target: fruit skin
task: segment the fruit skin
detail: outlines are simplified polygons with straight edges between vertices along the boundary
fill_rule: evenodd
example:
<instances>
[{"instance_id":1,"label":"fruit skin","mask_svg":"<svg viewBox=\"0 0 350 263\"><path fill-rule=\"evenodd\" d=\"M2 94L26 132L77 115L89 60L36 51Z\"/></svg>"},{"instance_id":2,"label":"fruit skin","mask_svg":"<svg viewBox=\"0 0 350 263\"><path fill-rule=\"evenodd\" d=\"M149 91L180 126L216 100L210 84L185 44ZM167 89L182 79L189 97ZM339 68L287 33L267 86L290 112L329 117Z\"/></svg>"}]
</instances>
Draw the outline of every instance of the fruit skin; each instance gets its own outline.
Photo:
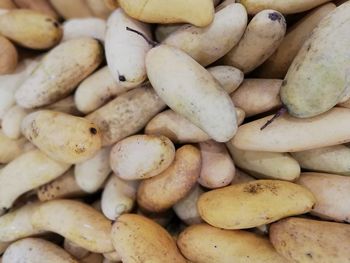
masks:
<instances>
[{"instance_id":1,"label":"fruit skin","mask_svg":"<svg viewBox=\"0 0 350 263\"><path fill-rule=\"evenodd\" d=\"M165 104L159 97L149 84L146 84L141 87L131 90L120 95L116 98L90 114L85 117L90 120L98 126L102 133L102 142L103 146L109 146L141 130L154 116L165 108Z\"/></svg>"},{"instance_id":2,"label":"fruit skin","mask_svg":"<svg viewBox=\"0 0 350 263\"><path fill-rule=\"evenodd\" d=\"M29 219L35 230L36 229L45 232L49 231L56 233L73 242L79 246L92 252L101 253L111 252L114 251L110 235L112 226L111 225L111 221L106 218L103 214L87 204L75 200L63 199L58 199L45 202L41 202L34 210L31 217Z\"/></svg>"},{"instance_id":3,"label":"fruit skin","mask_svg":"<svg viewBox=\"0 0 350 263\"><path fill-rule=\"evenodd\" d=\"M161 263L165 262L172 263L185 263L186 261L180 253L173 239L168 232L154 221L146 217L135 214L123 214L117 219L112 228L111 236L114 247L124 262L140 263L145 262Z\"/></svg>"},{"instance_id":4,"label":"fruit skin","mask_svg":"<svg viewBox=\"0 0 350 263\"><path fill-rule=\"evenodd\" d=\"M268 240L261 236L245 231L237 230L233 231L229 230L219 229L206 224L196 224L185 229L179 236L177 243L180 250L191 262L212 263L230 263L234 262L241 263L247 262L252 263L259 263L263 262L274 263L286 262L274 249Z\"/></svg>"},{"instance_id":5,"label":"fruit skin","mask_svg":"<svg viewBox=\"0 0 350 263\"><path fill-rule=\"evenodd\" d=\"M349 44L350 46L350 1L337 8L322 20L315 29L308 40L304 44L289 69L281 89L281 100L291 115L300 118L307 118L319 115L327 111L339 103L348 99L350 95L350 79L348 76L350 72L350 68L348 58L350 55Z\"/></svg>"},{"instance_id":6,"label":"fruit skin","mask_svg":"<svg viewBox=\"0 0 350 263\"><path fill-rule=\"evenodd\" d=\"M153 87L162 100L173 110L186 118L218 142L225 142L231 139L235 134L237 127L237 122L235 108L229 96L225 91L209 72L186 53L174 47L167 45L159 45L149 51L146 57L146 67L148 77Z\"/></svg>"},{"instance_id":7,"label":"fruit skin","mask_svg":"<svg viewBox=\"0 0 350 263\"><path fill-rule=\"evenodd\" d=\"M222 64L233 66L241 70L245 73L251 72L265 61L269 56L273 54L283 40L286 30L286 20L282 14L272 9L264 10L255 15L248 25L239 43L230 50L221 60Z\"/></svg>"},{"instance_id":8,"label":"fruit skin","mask_svg":"<svg viewBox=\"0 0 350 263\"><path fill-rule=\"evenodd\" d=\"M289 182L274 180L257 180L255 181L233 185L219 189L214 190L204 193L199 199L197 204L199 213L204 221L215 227L227 229L245 229L259 226L270 223L289 216L303 214L309 212L316 202L315 198L309 190L299 185Z\"/></svg>"},{"instance_id":9,"label":"fruit skin","mask_svg":"<svg viewBox=\"0 0 350 263\"><path fill-rule=\"evenodd\" d=\"M335 145L350 141L350 121L350 109L336 107L321 115L312 118L304 119L293 117L288 114L281 116L265 129L261 131L261 127L273 116L268 116L264 118L245 124L239 127L237 132L233 139L233 143L236 148L253 151L286 152L296 152Z\"/></svg>"},{"instance_id":10,"label":"fruit skin","mask_svg":"<svg viewBox=\"0 0 350 263\"><path fill-rule=\"evenodd\" d=\"M169 167L161 173L151 178L144 180L142 180L139 186L137 194L137 201L139 206L146 211L154 212L158 213L163 212L170 208L183 198L189 193L196 183L200 174L201 164L201 158L200 151L195 147L191 145L184 145L176 151L175 159Z\"/></svg>"},{"instance_id":11,"label":"fruit skin","mask_svg":"<svg viewBox=\"0 0 350 263\"><path fill-rule=\"evenodd\" d=\"M102 136L100 131L96 125L85 118L77 117L67 114L59 112L47 110L41 110L29 114L23 119L21 127L22 134L38 148L54 160L66 163L75 164L91 158L100 150L101 146Z\"/></svg>"},{"instance_id":12,"label":"fruit skin","mask_svg":"<svg viewBox=\"0 0 350 263\"><path fill-rule=\"evenodd\" d=\"M230 95L233 102L235 106L241 108L245 112L247 117L250 117L262 113L277 109L281 107L282 105L279 94L281 85L282 85L282 80L278 79L245 79L238 89Z\"/></svg>"},{"instance_id":13,"label":"fruit skin","mask_svg":"<svg viewBox=\"0 0 350 263\"><path fill-rule=\"evenodd\" d=\"M162 43L176 47L182 50L191 56L199 63L204 66L210 65L211 64L223 56L233 48L240 40L247 26L247 14L245 8L240 4L230 4L225 7L216 13L213 22L208 26L204 28L200 28L195 26L184 25L174 32L169 35Z\"/></svg>"},{"instance_id":14,"label":"fruit skin","mask_svg":"<svg viewBox=\"0 0 350 263\"><path fill-rule=\"evenodd\" d=\"M266 152L256 151L246 151L238 149L233 145L231 141L226 144L233 158L235 165L255 176L256 178L265 179L273 179L289 181L294 181L299 177L300 173L300 167L298 162L294 159L287 153Z\"/></svg>"},{"instance_id":15,"label":"fruit skin","mask_svg":"<svg viewBox=\"0 0 350 263\"><path fill-rule=\"evenodd\" d=\"M66 97L75 89L77 85L97 68L104 58L103 49L97 40L91 38L83 37L72 39L62 43L49 51L42 59L39 64L23 83L16 92L15 97L17 104L25 108L34 108L44 106L55 102Z\"/></svg>"},{"instance_id":16,"label":"fruit skin","mask_svg":"<svg viewBox=\"0 0 350 263\"><path fill-rule=\"evenodd\" d=\"M284 14L292 14L301 12L309 10L326 2L329 2L329 0L306 0L308 1L302 0L241 0L240 2L246 7L249 14L255 14L265 9L271 8L276 10Z\"/></svg>"},{"instance_id":17,"label":"fruit skin","mask_svg":"<svg viewBox=\"0 0 350 263\"><path fill-rule=\"evenodd\" d=\"M166 136L140 135L133 135L118 142L112 149L110 155L110 166L117 176L125 180L135 180L151 178L159 174L168 168L175 158L175 148L172 142Z\"/></svg>"},{"instance_id":18,"label":"fruit skin","mask_svg":"<svg viewBox=\"0 0 350 263\"><path fill-rule=\"evenodd\" d=\"M107 26L105 36L105 49L107 64L113 77L117 84L129 88L134 88L146 80L145 56L152 46L147 41L136 33L128 31L127 27L131 29L136 30L144 35L149 39L151 39L151 34L150 25L136 20L128 16L123 10L119 8L110 15L107 21Z\"/></svg>"},{"instance_id":19,"label":"fruit skin","mask_svg":"<svg viewBox=\"0 0 350 263\"><path fill-rule=\"evenodd\" d=\"M336 5L332 3L327 3L311 11L304 17L288 28L287 33L280 45L273 55L269 57L266 61L257 71L257 76L265 78L284 78L291 64L306 40L308 39L314 29L322 19L328 15L332 11L336 8Z\"/></svg>"},{"instance_id":20,"label":"fruit skin","mask_svg":"<svg viewBox=\"0 0 350 263\"><path fill-rule=\"evenodd\" d=\"M60 176L69 169L71 165L53 160L39 150L36 149L22 154L3 168L0 175L0 208L0 215L2 215L5 210L11 208L19 196L42 185L46 184ZM3 241L0 237L0 241Z\"/></svg>"},{"instance_id":21,"label":"fruit skin","mask_svg":"<svg viewBox=\"0 0 350 263\"><path fill-rule=\"evenodd\" d=\"M348 234L350 230L350 226L346 224L319 221L301 218L295 218L291 217L280 221L271 225L270 230L270 240L277 251L280 254L292 262L315 263L313 262L324 263L331 263L348 262L350 257L350 250L349 252L350 240Z\"/></svg>"},{"instance_id":22,"label":"fruit skin","mask_svg":"<svg viewBox=\"0 0 350 263\"><path fill-rule=\"evenodd\" d=\"M350 148L344 145L333 145L326 147L318 148L304 151L291 153L293 157L297 160L301 167L307 170L314 171L323 172L342 175L350 176L350 169L349 165L350 157Z\"/></svg>"},{"instance_id":23,"label":"fruit skin","mask_svg":"<svg viewBox=\"0 0 350 263\"><path fill-rule=\"evenodd\" d=\"M310 213L325 220L341 222L350 223L350 204L346 201L350 199L350 194L348 190L350 186L350 177L333 174L319 173L314 173L308 172L306 173L302 173L297 183L309 189L314 195L317 200L316 205Z\"/></svg>"},{"instance_id":24,"label":"fruit skin","mask_svg":"<svg viewBox=\"0 0 350 263\"><path fill-rule=\"evenodd\" d=\"M21 46L33 49L43 50L54 47L60 40L62 36L62 29L57 21L51 17L36 11L21 9L14 9L0 16L0 34L6 37Z\"/></svg>"},{"instance_id":25,"label":"fruit skin","mask_svg":"<svg viewBox=\"0 0 350 263\"><path fill-rule=\"evenodd\" d=\"M214 9L213 0L166 0L168 1L160 0L119 0L118 2L121 8L130 16L136 19L144 22L165 24L172 23L190 23L196 26L201 27L207 26L212 22L214 15Z\"/></svg>"}]
</instances>

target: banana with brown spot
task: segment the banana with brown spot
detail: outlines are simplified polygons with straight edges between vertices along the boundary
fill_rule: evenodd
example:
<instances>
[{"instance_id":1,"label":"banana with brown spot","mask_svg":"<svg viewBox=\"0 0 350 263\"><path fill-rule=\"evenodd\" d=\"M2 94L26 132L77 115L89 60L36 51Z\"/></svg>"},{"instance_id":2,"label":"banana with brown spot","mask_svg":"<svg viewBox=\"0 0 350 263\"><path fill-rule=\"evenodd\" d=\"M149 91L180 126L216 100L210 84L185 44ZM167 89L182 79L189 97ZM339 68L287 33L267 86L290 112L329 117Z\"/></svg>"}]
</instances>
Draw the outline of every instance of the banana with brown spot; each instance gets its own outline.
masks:
<instances>
[{"instance_id":1,"label":"banana with brown spot","mask_svg":"<svg viewBox=\"0 0 350 263\"><path fill-rule=\"evenodd\" d=\"M316 200L314 196L308 189L294 183L276 180L257 180L255 181L228 186L220 189L216 189L205 193L199 198L198 205L199 213L204 221L215 227L227 229L245 229L259 226L270 223L289 216L303 214L309 212L314 207Z\"/></svg>"},{"instance_id":2,"label":"banana with brown spot","mask_svg":"<svg viewBox=\"0 0 350 263\"><path fill-rule=\"evenodd\" d=\"M282 14L274 10L268 9L269 10L264 10L255 15L248 25L242 38L238 44L222 58L221 62L226 65L234 66L241 70L245 73L249 73L262 64L277 49L284 37L286 30L286 21Z\"/></svg>"},{"instance_id":3,"label":"banana with brown spot","mask_svg":"<svg viewBox=\"0 0 350 263\"><path fill-rule=\"evenodd\" d=\"M66 97L75 89L77 84L79 83L96 69L103 60L103 50L98 41L91 38L76 38L62 43L47 53L42 60L39 65L18 89L15 96L17 104L25 108L34 108L50 104Z\"/></svg>"},{"instance_id":4,"label":"banana with brown spot","mask_svg":"<svg viewBox=\"0 0 350 263\"><path fill-rule=\"evenodd\" d=\"M0 15L0 33L4 36L15 42L17 44L24 47L33 49L44 50L52 47L59 43L62 36L62 29L57 21L51 17L35 11L24 9L13 9L4 14Z\"/></svg>"},{"instance_id":5,"label":"banana with brown spot","mask_svg":"<svg viewBox=\"0 0 350 263\"><path fill-rule=\"evenodd\" d=\"M22 134L37 147L53 159L61 162L75 164L87 160L96 154L101 149L101 133L96 125L85 118L77 117L64 113L46 110L39 110L26 116L22 122Z\"/></svg>"},{"instance_id":6,"label":"banana with brown spot","mask_svg":"<svg viewBox=\"0 0 350 263\"><path fill-rule=\"evenodd\" d=\"M179 248L184 256L193 262L210 263L226 263L239 262L259 263L263 262L276 263L286 262L284 258L278 254L268 240L260 236L247 231L237 230L233 231L229 230L219 229L206 224L199 224L188 227L181 233L177 242Z\"/></svg>"},{"instance_id":7,"label":"banana with brown spot","mask_svg":"<svg viewBox=\"0 0 350 263\"><path fill-rule=\"evenodd\" d=\"M1 123L4 134L8 137L12 139L18 139L22 135L21 130L21 124L24 118L30 113L34 111L33 109L26 109L21 107L17 105L13 105L4 115ZM68 96L68 97L54 103L46 106L41 109L45 109L62 112L78 116L82 115L75 106L73 96Z\"/></svg>"},{"instance_id":8,"label":"banana with brown spot","mask_svg":"<svg viewBox=\"0 0 350 263\"><path fill-rule=\"evenodd\" d=\"M87 195L87 193L80 188L75 180L74 173L74 169L72 168L61 176L46 184L39 187L37 191L37 196L40 201L47 201L55 199L68 198L72 198Z\"/></svg>"},{"instance_id":9,"label":"banana with brown spot","mask_svg":"<svg viewBox=\"0 0 350 263\"><path fill-rule=\"evenodd\" d=\"M125 138L138 132L148 123L151 118L164 109L166 105L164 103L155 92L149 84L145 84L144 86L131 90L122 94L115 99L85 117L95 123L100 129L102 133L102 142L103 146L111 145Z\"/></svg>"}]
</instances>

